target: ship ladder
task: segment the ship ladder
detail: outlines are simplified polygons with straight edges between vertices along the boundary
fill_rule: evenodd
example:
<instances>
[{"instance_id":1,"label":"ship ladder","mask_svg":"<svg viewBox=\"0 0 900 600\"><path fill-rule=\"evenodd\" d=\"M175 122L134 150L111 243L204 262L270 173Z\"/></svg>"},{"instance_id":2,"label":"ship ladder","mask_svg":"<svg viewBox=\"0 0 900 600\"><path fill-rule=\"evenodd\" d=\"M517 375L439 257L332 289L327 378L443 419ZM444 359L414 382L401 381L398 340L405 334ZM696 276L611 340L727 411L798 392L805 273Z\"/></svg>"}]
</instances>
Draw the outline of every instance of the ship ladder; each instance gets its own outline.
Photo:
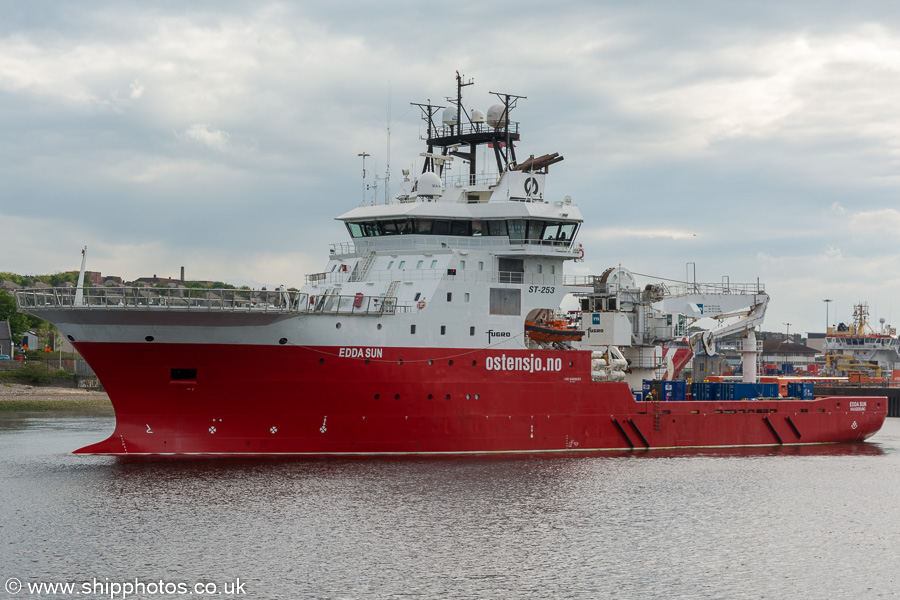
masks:
<instances>
[{"instance_id":1,"label":"ship ladder","mask_svg":"<svg viewBox=\"0 0 900 600\"><path fill-rule=\"evenodd\" d=\"M352 273L349 281L359 281L364 280L371 265L376 257L376 251L370 251L361 268L360 267L358 262Z\"/></svg>"},{"instance_id":2,"label":"ship ladder","mask_svg":"<svg viewBox=\"0 0 900 600\"><path fill-rule=\"evenodd\" d=\"M390 284L386 293L382 298L381 308L384 313L393 314L397 308L393 305L396 300L396 293L401 281L392 281Z\"/></svg>"},{"instance_id":3,"label":"ship ladder","mask_svg":"<svg viewBox=\"0 0 900 600\"><path fill-rule=\"evenodd\" d=\"M654 431L660 431L661 427L661 404L659 399L654 398L653 402L654 406Z\"/></svg>"}]
</instances>

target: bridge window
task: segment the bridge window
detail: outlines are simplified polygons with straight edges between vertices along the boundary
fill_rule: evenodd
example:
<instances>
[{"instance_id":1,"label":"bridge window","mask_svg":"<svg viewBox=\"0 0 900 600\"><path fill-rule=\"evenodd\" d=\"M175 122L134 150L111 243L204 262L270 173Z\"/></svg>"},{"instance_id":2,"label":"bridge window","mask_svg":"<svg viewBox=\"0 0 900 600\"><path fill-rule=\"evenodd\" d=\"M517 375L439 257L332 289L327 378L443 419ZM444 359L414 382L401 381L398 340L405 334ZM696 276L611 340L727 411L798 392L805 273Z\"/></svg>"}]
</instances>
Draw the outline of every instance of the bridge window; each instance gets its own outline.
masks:
<instances>
[{"instance_id":1,"label":"bridge window","mask_svg":"<svg viewBox=\"0 0 900 600\"><path fill-rule=\"evenodd\" d=\"M511 220L507 222L510 243L522 243L525 239L527 228L527 220Z\"/></svg>"},{"instance_id":2,"label":"bridge window","mask_svg":"<svg viewBox=\"0 0 900 600\"><path fill-rule=\"evenodd\" d=\"M506 221L487 221L488 227L487 226L488 235L493 236L507 236L507 226Z\"/></svg>"},{"instance_id":3,"label":"bridge window","mask_svg":"<svg viewBox=\"0 0 900 600\"><path fill-rule=\"evenodd\" d=\"M471 221L455 220L451 222L451 235L458 236L471 236Z\"/></svg>"},{"instance_id":4,"label":"bridge window","mask_svg":"<svg viewBox=\"0 0 900 600\"><path fill-rule=\"evenodd\" d=\"M471 220L453 219L406 218L406 219L377 220L361 222L349 222L345 223L351 238L403 235L407 234L469 236L509 236L512 243L521 243L526 240L533 241L568 242L574 239L578 227L577 223L531 219L491 220L475 219Z\"/></svg>"}]
</instances>

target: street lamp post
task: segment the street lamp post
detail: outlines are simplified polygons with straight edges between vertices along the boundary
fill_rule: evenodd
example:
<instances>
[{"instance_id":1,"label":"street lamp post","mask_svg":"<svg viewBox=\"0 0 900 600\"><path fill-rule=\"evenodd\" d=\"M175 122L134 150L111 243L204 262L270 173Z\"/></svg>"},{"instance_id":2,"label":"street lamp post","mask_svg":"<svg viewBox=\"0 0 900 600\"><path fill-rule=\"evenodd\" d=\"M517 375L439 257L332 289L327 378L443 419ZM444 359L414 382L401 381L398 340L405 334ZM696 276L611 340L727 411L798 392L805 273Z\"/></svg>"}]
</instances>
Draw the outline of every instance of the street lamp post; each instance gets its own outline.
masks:
<instances>
[{"instance_id":1,"label":"street lamp post","mask_svg":"<svg viewBox=\"0 0 900 600\"><path fill-rule=\"evenodd\" d=\"M790 340L789 339L790 337L789 330L791 323L787 322L789 323L782 323L787 326L786 333L786 339Z\"/></svg>"},{"instance_id":2,"label":"street lamp post","mask_svg":"<svg viewBox=\"0 0 900 600\"><path fill-rule=\"evenodd\" d=\"M829 304L834 300L830 299L822 299L824 300L822 301L826 303L826 326L825 331L827 337L827 332L829 324Z\"/></svg>"}]
</instances>

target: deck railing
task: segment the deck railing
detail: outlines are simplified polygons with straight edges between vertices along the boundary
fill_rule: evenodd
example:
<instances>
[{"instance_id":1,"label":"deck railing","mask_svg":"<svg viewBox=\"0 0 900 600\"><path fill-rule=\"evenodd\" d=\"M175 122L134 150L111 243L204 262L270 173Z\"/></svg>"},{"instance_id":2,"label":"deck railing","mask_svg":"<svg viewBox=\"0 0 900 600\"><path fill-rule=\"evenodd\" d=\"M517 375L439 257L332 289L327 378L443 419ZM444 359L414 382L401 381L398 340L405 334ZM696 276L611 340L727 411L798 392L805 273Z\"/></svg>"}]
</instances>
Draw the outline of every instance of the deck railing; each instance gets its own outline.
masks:
<instances>
[{"instance_id":1,"label":"deck railing","mask_svg":"<svg viewBox=\"0 0 900 600\"><path fill-rule=\"evenodd\" d=\"M80 299L75 288L48 288L17 290L15 294L18 308L26 312L32 309L45 310L137 310L265 312L286 313L368 315L382 315L415 310L412 304L399 304L396 297L358 295L313 295L287 290L254 290L124 287L89 287L84 289Z\"/></svg>"},{"instance_id":2,"label":"deck railing","mask_svg":"<svg viewBox=\"0 0 900 600\"><path fill-rule=\"evenodd\" d=\"M714 283L666 282L667 295L676 296L702 294L734 294L738 295L761 294L765 293L765 285L761 283ZM564 278L565 285L585 287L594 287L612 293L626 289L614 283L601 283L599 276L568 276Z\"/></svg>"}]
</instances>

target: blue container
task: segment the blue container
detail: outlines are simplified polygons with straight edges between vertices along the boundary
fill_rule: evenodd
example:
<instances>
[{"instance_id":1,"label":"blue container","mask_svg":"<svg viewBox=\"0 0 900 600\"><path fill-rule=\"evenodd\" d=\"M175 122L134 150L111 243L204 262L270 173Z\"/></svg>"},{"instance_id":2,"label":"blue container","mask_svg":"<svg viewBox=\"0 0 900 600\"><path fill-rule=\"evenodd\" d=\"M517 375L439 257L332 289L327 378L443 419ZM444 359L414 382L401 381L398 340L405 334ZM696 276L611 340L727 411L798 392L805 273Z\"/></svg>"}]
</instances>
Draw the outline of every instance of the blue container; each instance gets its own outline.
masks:
<instances>
[{"instance_id":1,"label":"blue container","mask_svg":"<svg viewBox=\"0 0 900 600\"><path fill-rule=\"evenodd\" d=\"M685 401L686 399L687 386L686 381L682 380L677 380L670 382L672 386L672 393L674 401Z\"/></svg>"},{"instance_id":2,"label":"blue container","mask_svg":"<svg viewBox=\"0 0 900 600\"><path fill-rule=\"evenodd\" d=\"M789 382L787 388L788 397L807 399L814 399L814 384L810 382Z\"/></svg>"},{"instance_id":3,"label":"blue container","mask_svg":"<svg viewBox=\"0 0 900 600\"><path fill-rule=\"evenodd\" d=\"M719 382L698 382L696 383L692 383L691 390L693 400L698 401L708 401L719 400L722 386Z\"/></svg>"},{"instance_id":4,"label":"blue container","mask_svg":"<svg viewBox=\"0 0 900 600\"><path fill-rule=\"evenodd\" d=\"M687 394L687 382L683 380L642 380L642 390L645 397L652 388L657 400L665 401L685 401Z\"/></svg>"},{"instance_id":5,"label":"blue container","mask_svg":"<svg viewBox=\"0 0 900 600\"><path fill-rule=\"evenodd\" d=\"M764 398L777 398L779 394L779 383L759 383L755 384L757 393L755 397Z\"/></svg>"}]
</instances>

